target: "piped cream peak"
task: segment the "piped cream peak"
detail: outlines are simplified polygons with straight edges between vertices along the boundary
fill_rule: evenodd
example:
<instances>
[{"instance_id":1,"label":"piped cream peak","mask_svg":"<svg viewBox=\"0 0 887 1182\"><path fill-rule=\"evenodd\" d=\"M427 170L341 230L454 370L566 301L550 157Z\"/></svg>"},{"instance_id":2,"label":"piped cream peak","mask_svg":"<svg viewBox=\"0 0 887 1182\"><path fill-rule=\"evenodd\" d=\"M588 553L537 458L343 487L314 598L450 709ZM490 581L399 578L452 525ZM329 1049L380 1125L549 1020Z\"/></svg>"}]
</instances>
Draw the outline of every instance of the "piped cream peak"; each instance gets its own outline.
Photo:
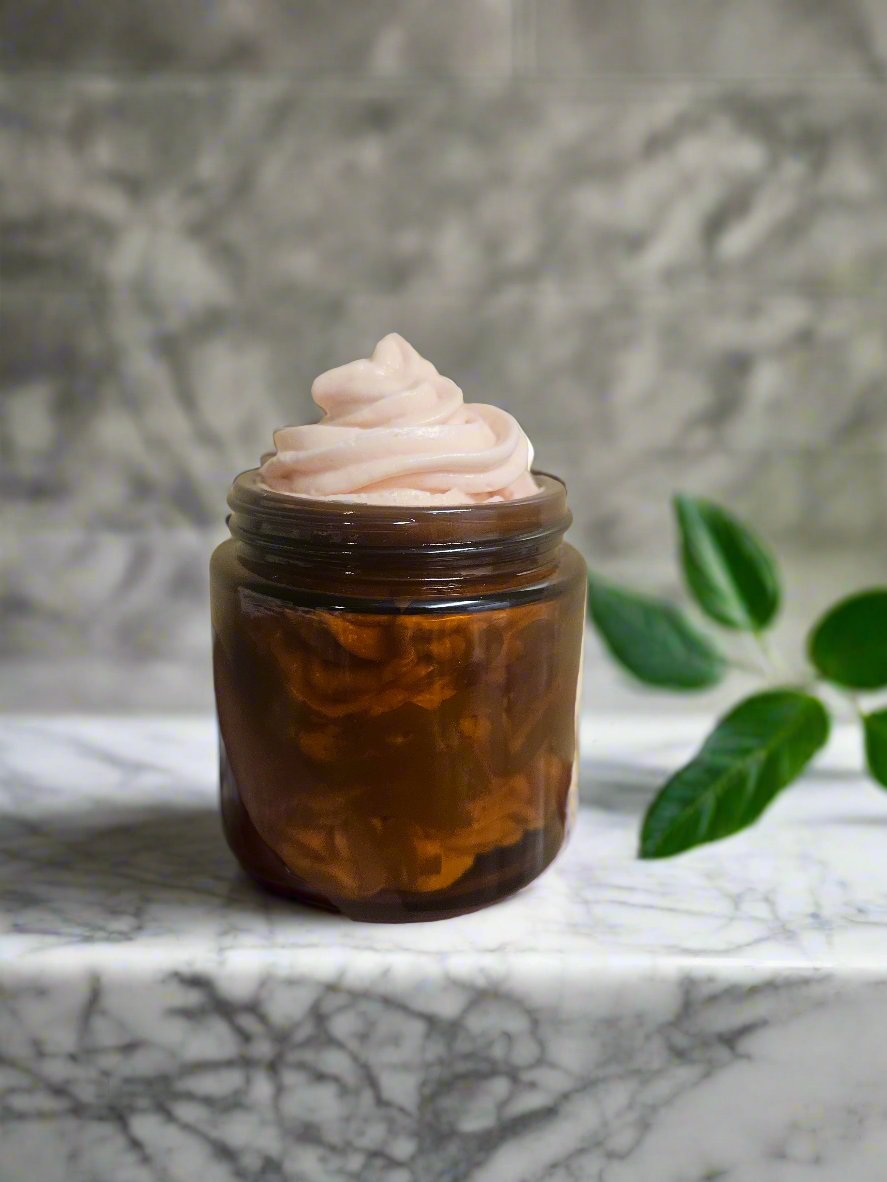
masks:
<instances>
[{"instance_id":1,"label":"piped cream peak","mask_svg":"<svg viewBox=\"0 0 887 1182\"><path fill-rule=\"evenodd\" d=\"M266 486L276 491L307 497L392 505L457 505L516 499L532 495L539 490L530 472L533 448L514 417L495 406L465 403L460 387L442 375L401 336L392 332L379 341L371 356L334 368L315 378L311 396L324 413L318 424L283 427L274 434L275 451L264 460L259 473Z\"/></svg>"}]
</instances>

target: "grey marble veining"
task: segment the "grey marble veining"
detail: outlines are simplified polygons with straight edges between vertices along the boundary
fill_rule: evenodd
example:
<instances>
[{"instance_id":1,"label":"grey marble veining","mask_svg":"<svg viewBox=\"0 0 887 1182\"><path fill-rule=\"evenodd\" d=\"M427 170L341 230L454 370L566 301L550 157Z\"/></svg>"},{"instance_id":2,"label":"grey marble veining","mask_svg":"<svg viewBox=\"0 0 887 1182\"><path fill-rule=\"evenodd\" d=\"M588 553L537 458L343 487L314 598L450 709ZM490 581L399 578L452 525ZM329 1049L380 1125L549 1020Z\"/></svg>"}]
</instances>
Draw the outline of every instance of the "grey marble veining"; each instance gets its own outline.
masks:
<instances>
[{"instance_id":1,"label":"grey marble veining","mask_svg":"<svg viewBox=\"0 0 887 1182\"><path fill-rule=\"evenodd\" d=\"M784 455L812 488L823 451L841 480L867 474L866 522L849 511L834 524L871 536L885 525L878 479L887 449L883 265L887 255L887 182L881 101L860 95L734 101L729 97L539 99L517 91L323 99L310 90L277 83L141 86L109 81L47 83L8 79L3 155L24 164L6 178L4 236L9 342L4 354L5 481L24 518L126 528L217 522L229 477L266 449L272 426L309 414L308 387L315 372L364 349L395 324L476 396L507 402L522 416L544 459L597 499L611 486L613 467L628 473L648 455L680 456L691 482L710 486L712 467L747 485L761 456ZM798 512L781 526L787 535L807 518Z\"/></svg>"},{"instance_id":2,"label":"grey marble veining","mask_svg":"<svg viewBox=\"0 0 887 1182\"><path fill-rule=\"evenodd\" d=\"M529 0L536 34L537 62L542 72L599 77L686 77L756 81L796 78L805 82L866 78L879 83L887 77L887 11L880 0L729 0L716 4L686 0Z\"/></svg>"},{"instance_id":3,"label":"grey marble veining","mask_svg":"<svg viewBox=\"0 0 887 1182\"><path fill-rule=\"evenodd\" d=\"M879 0L626 0L383 0L70 3L0 3L0 488L8 505L0 529L0 633L4 655L35 675L4 680L0 701L41 707L58 659L93 663L83 680L87 702L117 708L128 661L155 663L128 696L133 706L206 702L204 668L195 656L205 615L205 558L221 527L228 481L267 448L273 427L312 414L307 390L315 373L367 349L392 328L405 333L472 397L508 404L536 442L540 464L568 478L581 546L598 567L643 560L655 574L670 550L665 503L678 487L728 500L792 555L843 554L853 584L887 540L887 102L887 7Z\"/></svg>"},{"instance_id":4,"label":"grey marble veining","mask_svg":"<svg viewBox=\"0 0 887 1182\"><path fill-rule=\"evenodd\" d=\"M0 66L10 69L59 68L151 72L224 71L297 74L340 73L347 76L464 76L508 73L512 65L512 6L509 0L449 0L443 5L430 0L336 0L334 15L325 0L155 0L151 3L127 0L109 5L97 0L80 0L76 5L60 0L36 0L24 5L7 0L0 4Z\"/></svg>"},{"instance_id":5,"label":"grey marble veining","mask_svg":"<svg viewBox=\"0 0 887 1182\"><path fill-rule=\"evenodd\" d=\"M22 163L4 177L4 259L10 278L113 288L153 311L158 332L179 329L212 313L302 295L320 300L350 293L492 294L504 285L537 282L541 290L583 295L582 311L656 285L728 283L763 297L800 287L866 297L883 290L884 88L744 90L735 87L581 88L573 91L512 84L365 87L281 79L46 77L7 73L2 80L4 161Z\"/></svg>"},{"instance_id":6,"label":"grey marble veining","mask_svg":"<svg viewBox=\"0 0 887 1182\"><path fill-rule=\"evenodd\" d=\"M633 860L638 807L696 736L697 724L658 727L603 716L586 727L585 803L569 850L538 883L499 907L444 924L355 925L260 895L239 876L221 840L215 809L215 745L210 721L9 720L0 730L0 1177L55 1182L191 1182L198 1172L218 1182L319 1182L353 1178L366 1182L670 1182L722 1178L737 1182L880 1182L887 1145L887 1107L879 1083L887 1066L887 887L882 858L884 801L856 774L856 751L842 731L818 771L792 790L752 833L664 864Z\"/></svg>"},{"instance_id":7,"label":"grey marble veining","mask_svg":"<svg viewBox=\"0 0 887 1182\"><path fill-rule=\"evenodd\" d=\"M883 79L887 53L887 22L880 0L819 0L814 4L789 0L731 0L715 5L692 0L452 0L337 0L334 19L322 0L213 0L184 4L160 0L149 5L130 0L111 5L89 0L72 5L61 0L33 0L27 6L6 0L0 6L0 63L6 69L67 68L123 71L279 71L289 73L400 76L419 73L436 76L538 71L547 76L638 77L688 76L756 80L789 77L804 80Z\"/></svg>"}]
</instances>

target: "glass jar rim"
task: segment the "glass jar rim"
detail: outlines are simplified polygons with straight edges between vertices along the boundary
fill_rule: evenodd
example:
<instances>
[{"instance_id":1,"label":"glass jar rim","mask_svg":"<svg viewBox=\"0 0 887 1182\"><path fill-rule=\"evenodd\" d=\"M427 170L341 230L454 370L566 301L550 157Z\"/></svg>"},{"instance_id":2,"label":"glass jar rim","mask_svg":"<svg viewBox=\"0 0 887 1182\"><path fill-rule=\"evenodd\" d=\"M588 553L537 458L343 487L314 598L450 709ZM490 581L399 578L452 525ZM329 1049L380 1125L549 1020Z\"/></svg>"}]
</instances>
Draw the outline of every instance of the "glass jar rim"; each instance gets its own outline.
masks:
<instances>
[{"instance_id":1,"label":"glass jar rim","mask_svg":"<svg viewBox=\"0 0 887 1182\"><path fill-rule=\"evenodd\" d=\"M551 474L533 471L540 491L528 497L512 500L459 505L399 506L311 498L276 492L263 484L258 469L250 469L235 477L227 500L232 512L228 520L232 534L240 540L272 551L302 546L397 553L446 553L507 548L516 545L551 545L560 539L571 523L564 482Z\"/></svg>"}]
</instances>

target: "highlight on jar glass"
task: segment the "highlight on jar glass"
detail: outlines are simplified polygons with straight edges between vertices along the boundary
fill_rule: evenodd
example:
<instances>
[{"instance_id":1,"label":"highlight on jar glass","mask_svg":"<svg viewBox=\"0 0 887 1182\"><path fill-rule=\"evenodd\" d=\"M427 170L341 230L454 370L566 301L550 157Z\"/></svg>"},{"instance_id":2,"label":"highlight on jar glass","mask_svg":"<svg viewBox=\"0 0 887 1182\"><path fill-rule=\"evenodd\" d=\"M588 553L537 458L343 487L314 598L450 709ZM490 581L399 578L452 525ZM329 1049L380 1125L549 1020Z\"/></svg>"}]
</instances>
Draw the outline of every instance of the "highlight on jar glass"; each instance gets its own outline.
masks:
<instances>
[{"instance_id":1,"label":"highlight on jar glass","mask_svg":"<svg viewBox=\"0 0 887 1182\"><path fill-rule=\"evenodd\" d=\"M214 670L220 737L222 817L227 841L245 871L267 889L360 920L389 922L444 918L482 908L517 891L544 871L564 844L576 805L578 702L586 580L583 559L562 539L571 519L562 482L531 470L533 450L514 417L495 407L463 403L462 391L394 333L378 343L372 356L322 374L311 389L324 417L316 424L278 430L273 454L235 480L229 498L231 536L214 553L211 570Z\"/></svg>"}]
</instances>

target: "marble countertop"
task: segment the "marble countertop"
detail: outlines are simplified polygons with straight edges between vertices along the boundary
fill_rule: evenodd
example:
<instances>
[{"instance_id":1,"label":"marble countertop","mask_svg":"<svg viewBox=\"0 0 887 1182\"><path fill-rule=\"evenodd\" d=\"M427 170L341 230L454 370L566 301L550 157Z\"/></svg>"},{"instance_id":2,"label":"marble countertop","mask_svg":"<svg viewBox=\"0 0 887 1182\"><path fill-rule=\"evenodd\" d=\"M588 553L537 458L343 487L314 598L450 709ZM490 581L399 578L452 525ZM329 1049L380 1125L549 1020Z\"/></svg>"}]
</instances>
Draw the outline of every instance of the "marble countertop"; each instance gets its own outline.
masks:
<instances>
[{"instance_id":1,"label":"marble countertop","mask_svg":"<svg viewBox=\"0 0 887 1182\"><path fill-rule=\"evenodd\" d=\"M0 723L0 1177L5 1182L194 1182L292 1182L358 1179L362 1182L704 1182L884 1182L887 1151L887 796L863 778L856 736L839 730L819 765L749 833L670 861L643 863L634 858L639 811L662 778L685 757L705 728L705 720L598 718L584 721L583 807L569 848L541 880L496 908L440 924L359 925L262 895L240 875L223 843L216 816L215 725L204 719L9 718Z\"/></svg>"}]
</instances>

